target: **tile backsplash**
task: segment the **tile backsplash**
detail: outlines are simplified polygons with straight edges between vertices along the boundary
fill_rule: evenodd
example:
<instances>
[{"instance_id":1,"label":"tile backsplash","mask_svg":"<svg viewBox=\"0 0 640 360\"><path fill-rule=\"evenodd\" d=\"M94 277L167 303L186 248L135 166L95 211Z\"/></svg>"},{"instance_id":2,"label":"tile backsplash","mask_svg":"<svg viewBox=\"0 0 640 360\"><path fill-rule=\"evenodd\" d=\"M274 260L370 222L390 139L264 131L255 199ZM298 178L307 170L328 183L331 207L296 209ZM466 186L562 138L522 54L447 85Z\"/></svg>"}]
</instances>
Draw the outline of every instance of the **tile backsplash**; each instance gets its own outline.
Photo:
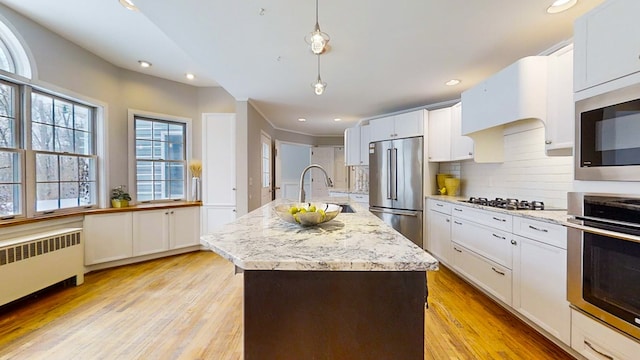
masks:
<instances>
[{"instance_id":1,"label":"tile backsplash","mask_svg":"<svg viewBox=\"0 0 640 360\"><path fill-rule=\"evenodd\" d=\"M511 125L505 127L504 144L504 150L505 158L503 163L476 163L470 160L460 162L440 163L439 173L450 173L461 179L461 196L516 198L522 200L536 200L543 201L547 207L566 208L566 202L567 192L572 190L573 176L573 156L560 156L548 157L545 152L545 129L539 121L530 121L525 124Z\"/></svg>"}]
</instances>

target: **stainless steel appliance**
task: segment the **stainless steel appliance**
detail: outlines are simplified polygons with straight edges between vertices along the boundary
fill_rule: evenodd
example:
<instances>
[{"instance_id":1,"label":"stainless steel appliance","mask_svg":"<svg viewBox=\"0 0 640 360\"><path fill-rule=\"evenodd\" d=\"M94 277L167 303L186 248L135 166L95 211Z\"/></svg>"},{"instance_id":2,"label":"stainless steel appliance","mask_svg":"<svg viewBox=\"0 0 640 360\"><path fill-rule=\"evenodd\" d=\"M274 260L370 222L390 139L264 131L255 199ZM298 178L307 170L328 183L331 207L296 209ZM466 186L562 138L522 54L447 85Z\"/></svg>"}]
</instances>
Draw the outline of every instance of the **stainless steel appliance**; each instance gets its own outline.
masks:
<instances>
[{"instance_id":1,"label":"stainless steel appliance","mask_svg":"<svg viewBox=\"0 0 640 360\"><path fill-rule=\"evenodd\" d=\"M576 127L575 179L582 180L640 181L640 121L640 83L582 100L576 102Z\"/></svg>"},{"instance_id":2,"label":"stainless steel appliance","mask_svg":"<svg viewBox=\"0 0 640 360\"><path fill-rule=\"evenodd\" d=\"M370 211L422 248L423 204L423 137L413 137L411 138L389 140L370 143L369 159L370 185L369 193Z\"/></svg>"},{"instance_id":3,"label":"stainless steel appliance","mask_svg":"<svg viewBox=\"0 0 640 360\"><path fill-rule=\"evenodd\" d=\"M575 307L640 340L640 197L608 194L568 193L568 212L571 217L568 227L567 259L568 267L568 283L567 294L569 302Z\"/></svg>"}]
</instances>

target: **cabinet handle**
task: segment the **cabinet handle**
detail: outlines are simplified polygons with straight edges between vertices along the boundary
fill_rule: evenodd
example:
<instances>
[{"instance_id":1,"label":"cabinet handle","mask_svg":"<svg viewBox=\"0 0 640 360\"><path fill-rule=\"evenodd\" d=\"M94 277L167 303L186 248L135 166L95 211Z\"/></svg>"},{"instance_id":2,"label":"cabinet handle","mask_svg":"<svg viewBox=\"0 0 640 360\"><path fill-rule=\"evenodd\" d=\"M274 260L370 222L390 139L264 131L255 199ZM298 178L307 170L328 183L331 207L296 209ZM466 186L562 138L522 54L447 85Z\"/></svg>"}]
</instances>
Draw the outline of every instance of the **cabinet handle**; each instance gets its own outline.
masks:
<instances>
[{"instance_id":1,"label":"cabinet handle","mask_svg":"<svg viewBox=\"0 0 640 360\"><path fill-rule=\"evenodd\" d=\"M449 223L451 221L448 219L446 219L446 222Z\"/></svg>"},{"instance_id":2,"label":"cabinet handle","mask_svg":"<svg viewBox=\"0 0 640 360\"><path fill-rule=\"evenodd\" d=\"M236 212L236 209L233 209L232 212Z\"/></svg>"},{"instance_id":3,"label":"cabinet handle","mask_svg":"<svg viewBox=\"0 0 640 360\"><path fill-rule=\"evenodd\" d=\"M463 210L458 208L454 208L454 211L462 212Z\"/></svg>"},{"instance_id":4,"label":"cabinet handle","mask_svg":"<svg viewBox=\"0 0 640 360\"><path fill-rule=\"evenodd\" d=\"M462 223L457 221L454 221L454 223L458 225L462 225Z\"/></svg>"},{"instance_id":5,"label":"cabinet handle","mask_svg":"<svg viewBox=\"0 0 640 360\"><path fill-rule=\"evenodd\" d=\"M492 267L492 270L498 274L503 276L506 274L503 272L498 270L494 267Z\"/></svg>"},{"instance_id":6,"label":"cabinet handle","mask_svg":"<svg viewBox=\"0 0 640 360\"><path fill-rule=\"evenodd\" d=\"M443 207L445 205L437 203L436 202L436 206L441 207Z\"/></svg>"},{"instance_id":7,"label":"cabinet handle","mask_svg":"<svg viewBox=\"0 0 640 360\"><path fill-rule=\"evenodd\" d=\"M237 191L236 190L235 186L234 188L232 188L233 191ZM276 189L280 189L280 187L276 187Z\"/></svg>"},{"instance_id":8,"label":"cabinet handle","mask_svg":"<svg viewBox=\"0 0 640 360\"><path fill-rule=\"evenodd\" d=\"M497 217L493 217L493 219L497 221L506 222L506 219L498 218Z\"/></svg>"},{"instance_id":9,"label":"cabinet handle","mask_svg":"<svg viewBox=\"0 0 640 360\"><path fill-rule=\"evenodd\" d=\"M511 240L511 244L513 245L517 245L517 242L515 240Z\"/></svg>"},{"instance_id":10,"label":"cabinet handle","mask_svg":"<svg viewBox=\"0 0 640 360\"><path fill-rule=\"evenodd\" d=\"M584 339L584 344L586 345L592 350L603 357L607 359L614 360L614 357L606 354L596 349L595 348L589 341L585 340Z\"/></svg>"},{"instance_id":11,"label":"cabinet handle","mask_svg":"<svg viewBox=\"0 0 640 360\"><path fill-rule=\"evenodd\" d=\"M171 211L170 214L174 214L174 211Z\"/></svg>"},{"instance_id":12,"label":"cabinet handle","mask_svg":"<svg viewBox=\"0 0 640 360\"><path fill-rule=\"evenodd\" d=\"M461 253L464 251L457 249L459 248L454 247L454 250L457 252Z\"/></svg>"},{"instance_id":13,"label":"cabinet handle","mask_svg":"<svg viewBox=\"0 0 640 360\"><path fill-rule=\"evenodd\" d=\"M506 238L496 234L492 234L494 237L500 239L505 240Z\"/></svg>"},{"instance_id":14,"label":"cabinet handle","mask_svg":"<svg viewBox=\"0 0 640 360\"><path fill-rule=\"evenodd\" d=\"M468 155L471 156L474 154L471 152L469 152Z\"/></svg>"},{"instance_id":15,"label":"cabinet handle","mask_svg":"<svg viewBox=\"0 0 640 360\"><path fill-rule=\"evenodd\" d=\"M545 140L545 144L548 145L552 143L552 141L550 140Z\"/></svg>"},{"instance_id":16,"label":"cabinet handle","mask_svg":"<svg viewBox=\"0 0 640 360\"><path fill-rule=\"evenodd\" d=\"M534 230L543 232L547 233L548 231L547 229L543 229L535 227L531 225L529 225L529 228Z\"/></svg>"}]
</instances>

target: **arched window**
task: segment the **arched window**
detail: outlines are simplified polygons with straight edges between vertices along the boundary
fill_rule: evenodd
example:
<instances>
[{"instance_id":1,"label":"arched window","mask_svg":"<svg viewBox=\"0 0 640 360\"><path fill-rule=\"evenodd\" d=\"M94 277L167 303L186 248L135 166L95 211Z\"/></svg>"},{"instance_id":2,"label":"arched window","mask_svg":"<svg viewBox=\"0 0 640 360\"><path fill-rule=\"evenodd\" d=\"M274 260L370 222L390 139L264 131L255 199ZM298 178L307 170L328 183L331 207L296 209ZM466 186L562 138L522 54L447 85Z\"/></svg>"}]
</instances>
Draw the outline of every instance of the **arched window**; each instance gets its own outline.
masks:
<instances>
[{"instance_id":1,"label":"arched window","mask_svg":"<svg viewBox=\"0 0 640 360\"><path fill-rule=\"evenodd\" d=\"M26 50L16 35L0 18L0 70L1 70L11 73L30 79L32 78L32 68Z\"/></svg>"}]
</instances>

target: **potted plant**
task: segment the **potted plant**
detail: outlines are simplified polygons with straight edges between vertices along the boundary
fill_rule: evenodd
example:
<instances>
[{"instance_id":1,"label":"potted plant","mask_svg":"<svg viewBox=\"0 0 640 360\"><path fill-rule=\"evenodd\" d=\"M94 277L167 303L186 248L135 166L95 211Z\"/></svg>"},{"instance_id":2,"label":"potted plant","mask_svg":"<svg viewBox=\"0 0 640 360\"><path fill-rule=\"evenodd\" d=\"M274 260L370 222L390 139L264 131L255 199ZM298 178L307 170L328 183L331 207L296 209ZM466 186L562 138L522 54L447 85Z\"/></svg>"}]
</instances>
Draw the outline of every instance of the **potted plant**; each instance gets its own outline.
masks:
<instances>
[{"instance_id":1,"label":"potted plant","mask_svg":"<svg viewBox=\"0 0 640 360\"><path fill-rule=\"evenodd\" d=\"M116 208L127 207L131 199L130 194L126 192L126 185L120 185L113 189L112 188L111 197L111 201L112 207Z\"/></svg>"}]
</instances>

